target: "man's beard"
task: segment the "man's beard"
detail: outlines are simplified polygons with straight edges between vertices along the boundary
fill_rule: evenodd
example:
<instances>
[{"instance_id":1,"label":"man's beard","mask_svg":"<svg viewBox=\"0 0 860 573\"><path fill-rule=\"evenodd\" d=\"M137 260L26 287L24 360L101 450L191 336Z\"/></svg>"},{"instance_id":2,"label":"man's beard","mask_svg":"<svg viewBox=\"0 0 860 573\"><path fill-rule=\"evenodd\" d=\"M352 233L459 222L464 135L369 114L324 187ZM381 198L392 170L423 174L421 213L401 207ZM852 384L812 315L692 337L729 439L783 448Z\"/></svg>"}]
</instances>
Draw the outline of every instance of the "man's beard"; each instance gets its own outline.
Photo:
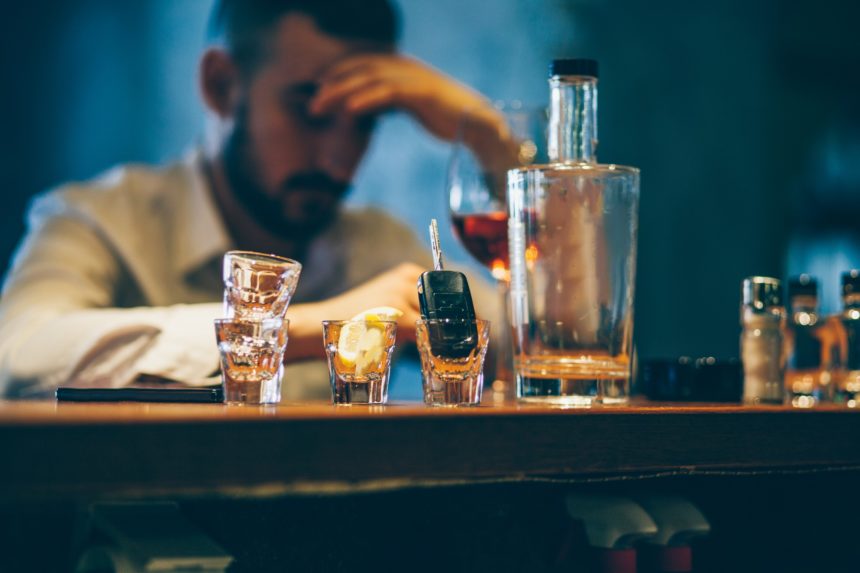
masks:
<instances>
[{"instance_id":1,"label":"man's beard","mask_svg":"<svg viewBox=\"0 0 860 573\"><path fill-rule=\"evenodd\" d=\"M299 172L280 184L276 196L270 196L259 182L257 156L247 132L247 112L238 113L235 129L226 142L223 153L223 165L231 193L257 224L276 237L289 241L307 242L320 233L334 221L340 201L350 186L346 183L334 180L324 172L316 170Z\"/></svg>"}]
</instances>

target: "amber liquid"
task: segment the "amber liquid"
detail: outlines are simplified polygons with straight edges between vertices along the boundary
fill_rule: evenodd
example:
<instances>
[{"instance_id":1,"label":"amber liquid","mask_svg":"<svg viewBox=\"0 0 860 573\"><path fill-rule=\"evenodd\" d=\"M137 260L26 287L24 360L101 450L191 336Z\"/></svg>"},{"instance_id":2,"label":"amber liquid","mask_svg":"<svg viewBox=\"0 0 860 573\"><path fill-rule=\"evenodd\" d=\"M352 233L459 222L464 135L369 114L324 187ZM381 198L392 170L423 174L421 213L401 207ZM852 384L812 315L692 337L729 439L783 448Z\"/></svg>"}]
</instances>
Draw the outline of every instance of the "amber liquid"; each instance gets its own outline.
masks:
<instances>
[{"instance_id":1,"label":"amber liquid","mask_svg":"<svg viewBox=\"0 0 860 573\"><path fill-rule=\"evenodd\" d=\"M452 219L457 236L470 254L483 264L492 270L500 269L507 272L509 265L508 242L508 216L506 212L492 212L488 213L466 214L452 214Z\"/></svg>"},{"instance_id":2,"label":"amber liquid","mask_svg":"<svg viewBox=\"0 0 860 573\"><path fill-rule=\"evenodd\" d=\"M261 404L278 403L280 399L280 373L262 372L256 369L239 367L235 366L226 370L222 370L222 385L224 392L224 402L228 404Z\"/></svg>"},{"instance_id":3,"label":"amber liquid","mask_svg":"<svg viewBox=\"0 0 860 573\"><path fill-rule=\"evenodd\" d=\"M519 356L515 367L520 388L520 396L525 402L536 398L538 402L553 403L575 407L589 407L595 402L611 405L620 405L628 403L630 391L630 367L628 357L623 355L618 356L575 354L571 352L567 354L547 354L540 356Z\"/></svg>"}]
</instances>

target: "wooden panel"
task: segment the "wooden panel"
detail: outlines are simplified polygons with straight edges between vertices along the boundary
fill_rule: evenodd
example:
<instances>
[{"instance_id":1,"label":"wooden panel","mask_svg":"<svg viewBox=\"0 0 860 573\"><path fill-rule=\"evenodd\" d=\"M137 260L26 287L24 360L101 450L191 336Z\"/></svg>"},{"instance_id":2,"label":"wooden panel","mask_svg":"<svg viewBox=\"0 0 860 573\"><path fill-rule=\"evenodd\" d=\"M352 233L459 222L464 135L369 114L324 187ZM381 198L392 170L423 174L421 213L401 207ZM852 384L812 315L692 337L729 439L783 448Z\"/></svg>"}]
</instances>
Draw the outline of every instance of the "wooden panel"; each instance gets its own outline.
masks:
<instances>
[{"instance_id":1,"label":"wooden panel","mask_svg":"<svg viewBox=\"0 0 860 573\"><path fill-rule=\"evenodd\" d=\"M518 405L505 405L458 410L406 405L369 408L314 404L235 408L218 405L5 403L0 403L0 497L270 495L293 492L335 492L442 483L523 479L551 476L570 478L669 471L678 472L860 468L860 413L836 408L802 411L773 407L645 405L615 409L567 410Z\"/></svg>"}]
</instances>

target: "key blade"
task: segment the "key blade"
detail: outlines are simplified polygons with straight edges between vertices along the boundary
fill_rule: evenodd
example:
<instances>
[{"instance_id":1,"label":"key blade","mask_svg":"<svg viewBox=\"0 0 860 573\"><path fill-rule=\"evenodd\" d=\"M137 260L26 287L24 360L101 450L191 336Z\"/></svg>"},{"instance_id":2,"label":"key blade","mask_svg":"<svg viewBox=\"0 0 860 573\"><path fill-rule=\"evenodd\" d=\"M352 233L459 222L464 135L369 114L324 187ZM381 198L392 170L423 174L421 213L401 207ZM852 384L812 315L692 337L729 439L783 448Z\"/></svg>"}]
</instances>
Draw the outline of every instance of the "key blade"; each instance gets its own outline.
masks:
<instances>
[{"instance_id":1,"label":"key blade","mask_svg":"<svg viewBox=\"0 0 860 573\"><path fill-rule=\"evenodd\" d=\"M443 266L442 253L439 238L439 234L437 221L434 217L431 221L429 229L430 233L431 247L433 255L434 265L434 270L443 270Z\"/></svg>"}]
</instances>

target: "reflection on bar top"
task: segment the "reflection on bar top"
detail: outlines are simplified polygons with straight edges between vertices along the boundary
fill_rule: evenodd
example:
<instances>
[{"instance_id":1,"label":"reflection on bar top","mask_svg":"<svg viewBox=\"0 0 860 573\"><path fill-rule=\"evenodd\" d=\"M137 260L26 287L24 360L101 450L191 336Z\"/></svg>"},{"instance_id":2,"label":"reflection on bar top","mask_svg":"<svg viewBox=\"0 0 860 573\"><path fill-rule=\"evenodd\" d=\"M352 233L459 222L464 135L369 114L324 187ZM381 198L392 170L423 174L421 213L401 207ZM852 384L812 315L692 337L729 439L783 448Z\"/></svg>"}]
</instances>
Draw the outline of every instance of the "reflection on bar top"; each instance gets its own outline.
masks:
<instances>
[{"instance_id":1,"label":"reflection on bar top","mask_svg":"<svg viewBox=\"0 0 860 573\"><path fill-rule=\"evenodd\" d=\"M39 401L0 401L0 426L18 425L67 424L73 425L200 422L205 423L221 420L232 423L255 421L271 421L310 420L379 419L475 417L493 417L504 416L530 418L544 416L624 416L690 414L736 414L765 413L791 415L839 414L860 415L851 409L830 405L800 410L785 406L745 406L737 404L671 403L639 400L626 407L564 408L515 403L489 404L466 409L441 409L429 408L418 402L393 403L385 406L335 406L325 402L285 403L275 406L228 406L220 404L121 403L58 403L52 400Z\"/></svg>"}]
</instances>

